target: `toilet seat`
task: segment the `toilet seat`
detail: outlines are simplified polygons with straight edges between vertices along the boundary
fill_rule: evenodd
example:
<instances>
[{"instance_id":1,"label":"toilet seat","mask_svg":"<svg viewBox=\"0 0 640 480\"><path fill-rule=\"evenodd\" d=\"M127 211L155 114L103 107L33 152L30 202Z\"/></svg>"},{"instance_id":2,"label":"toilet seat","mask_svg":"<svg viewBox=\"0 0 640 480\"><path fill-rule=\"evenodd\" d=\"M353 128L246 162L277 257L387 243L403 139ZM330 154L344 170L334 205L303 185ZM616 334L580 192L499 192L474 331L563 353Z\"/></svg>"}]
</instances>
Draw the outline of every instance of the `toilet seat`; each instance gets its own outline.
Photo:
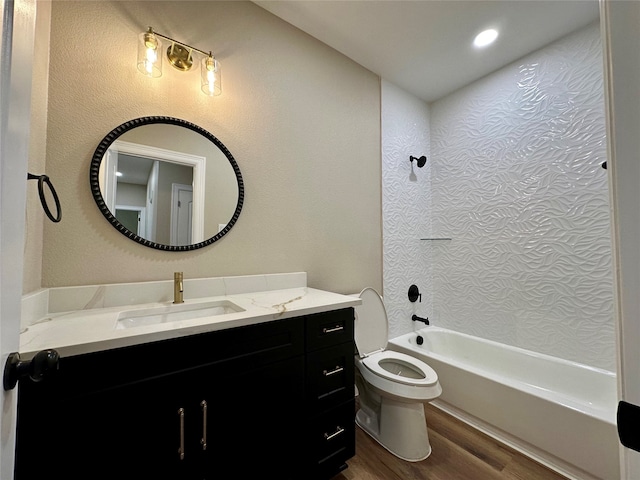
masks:
<instances>
[{"instance_id":1,"label":"toilet seat","mask_svg":"<svg viewBox=\"0 0 640 480\"><path fill-rule=\"evenodd\" d=\"M433 386L439 381L436 373L430 366L418 359L402 353L393 351L382 351L374 354L363 359L362 360L363 365L372 372L379 376L402 384L414 386ZM414 378L394 373L384 368L380 363L386 361L396 363L400 368L404 367L408 370L412 370L423 377L421 378Z\"/></svg>"},{"instance_id":2,"label":"toilet seat","mask_svg":"<svg viewBox=\"0 0 640 480\"><path fill-rule=\"evenodd\" d=\"M428 365L419 359L403 353L386 350L388 337L388 319L382 298L373 288L365 288L359 296L363 303L355 308L355 341L362 364L371 372L377 376L404 385L420 387L430 387L438 383L437 373ZM391 363L394 370L398 369L398 374L386 369L380 364ZM420 378L402 375L403 367L405 372L413 370Z\"/></svg>"}]
</instances>

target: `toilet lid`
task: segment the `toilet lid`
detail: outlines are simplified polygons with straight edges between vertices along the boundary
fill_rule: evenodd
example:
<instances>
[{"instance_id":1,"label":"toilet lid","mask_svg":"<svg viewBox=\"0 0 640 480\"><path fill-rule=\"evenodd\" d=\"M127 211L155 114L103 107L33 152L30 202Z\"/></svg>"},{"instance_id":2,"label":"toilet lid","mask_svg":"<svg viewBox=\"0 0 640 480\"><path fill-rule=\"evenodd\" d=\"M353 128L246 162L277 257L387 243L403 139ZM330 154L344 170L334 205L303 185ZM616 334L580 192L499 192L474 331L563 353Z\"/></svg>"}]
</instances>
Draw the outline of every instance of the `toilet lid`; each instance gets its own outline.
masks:
<instances>
[{"instance_id":1,"label":"toilet lid","mask_svg":"<svg viewBox=\"0 0 640 480\"><path fill-rule=\"evenodd\" d=\"M355 340L359 355L363 358L372 353L385 350L387 346L388 334L388 320L385 308L381 296L372 288L366 288L358 295L362 301L361 305L355 307Z\"/></svg>"}]
</instances>

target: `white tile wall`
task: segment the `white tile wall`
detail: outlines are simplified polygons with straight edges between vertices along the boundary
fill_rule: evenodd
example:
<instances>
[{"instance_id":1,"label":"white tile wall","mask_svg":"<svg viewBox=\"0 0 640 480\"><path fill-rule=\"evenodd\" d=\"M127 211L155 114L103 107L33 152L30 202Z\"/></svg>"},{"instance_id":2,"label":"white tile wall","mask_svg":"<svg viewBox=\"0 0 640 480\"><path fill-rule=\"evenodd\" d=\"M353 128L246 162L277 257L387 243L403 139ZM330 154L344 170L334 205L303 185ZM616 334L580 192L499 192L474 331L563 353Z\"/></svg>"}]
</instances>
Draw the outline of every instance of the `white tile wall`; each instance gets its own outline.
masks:
<instances>
[{"instance_id":1,"label":"white tile wall","mask_svg":"<svg viewBox=\"0 0 640 480\"><path fill-rule=\"evenodd\" d=\"M435 325L615 371L612 269L607 174L601 167L606 155L601 45L598 26L593 24L429 106L402 97L393 86L383 83L383 156L384 272L385 299L391 320L391 337L412 329L406 320L407 302L399 293L415 282L423 292L423 308ZM417 138L431 146L430 171L418 172L418 183L409 182L407 166L397 163ZM418 231L453 238L451 242L418 242ZM425 303L425 294L433 297Z\"/></svg>"},{"instance_id":2,"label":"white tile wall","mask_svg":"<svg viewBox=\"0 0 640 480\"><path fill-rule=\"evenodd\" d=\"M426 317L431 315L433 294L431 248L420 237L431 235L430 146L429 109L426 104L389 82L382 81L382 133L383 239L383 292L385 305L389 319L389 334L390 338L409 332L413 329L412 314ZM416 284L422 294L422 302L411 303L408 299L408 290L411 284ZM428 159L427 164L421 168L409 160L410 156L419 157L425 154Z\"/></svg>"}]
</instances>

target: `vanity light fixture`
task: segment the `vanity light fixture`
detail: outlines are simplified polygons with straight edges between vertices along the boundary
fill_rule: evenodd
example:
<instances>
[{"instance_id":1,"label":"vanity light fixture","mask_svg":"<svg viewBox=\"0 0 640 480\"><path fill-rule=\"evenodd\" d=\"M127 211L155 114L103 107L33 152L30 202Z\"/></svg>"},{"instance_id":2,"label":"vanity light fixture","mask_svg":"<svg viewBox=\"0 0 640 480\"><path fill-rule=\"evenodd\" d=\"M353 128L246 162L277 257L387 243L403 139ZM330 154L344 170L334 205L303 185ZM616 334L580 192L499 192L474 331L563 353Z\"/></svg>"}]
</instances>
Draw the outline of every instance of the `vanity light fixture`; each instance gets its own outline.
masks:
<instances>
[{"instance_id":1,"label":"vanity light fixture","mask_svg":"<svg viewBox=\"0 0 640 480\"><path fill-rule=\"evenodd\" d=\"M221 95L221 74L219 61L215 59L211 51L206 52L156 32L150 26L147 31L139 34L137 68L143 74L154 78L162 75L162 38L170 43L166 51L167 59L172 66L181 71L188 71L192 68L194 61L193 54L197 53L203 57L200 62L201 70L201 88L204 93L211 96Z\"/></svg>"},{"instance_id":2,"label":"vanity light fixture","mask_svg":"<svg viewBox=\"0 0 640 480\"><path fill-rule=\"evenodd\" d=\"M475 38L473 42L473 45L478 48L482 48L487 46L494 42L497 38L499 34L497 30L493 29L488 29L479 33Z\"/></svg>"}]
</instances>

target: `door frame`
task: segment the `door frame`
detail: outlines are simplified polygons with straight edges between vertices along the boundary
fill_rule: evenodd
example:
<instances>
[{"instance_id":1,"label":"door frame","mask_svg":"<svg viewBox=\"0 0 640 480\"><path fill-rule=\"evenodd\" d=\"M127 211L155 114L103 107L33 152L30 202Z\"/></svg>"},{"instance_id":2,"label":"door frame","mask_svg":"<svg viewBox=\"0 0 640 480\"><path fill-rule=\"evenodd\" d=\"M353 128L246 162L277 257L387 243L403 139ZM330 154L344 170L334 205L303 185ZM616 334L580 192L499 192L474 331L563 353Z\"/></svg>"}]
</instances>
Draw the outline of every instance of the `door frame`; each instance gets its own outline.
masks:
<instances>
[{"instance_id":1,"label":"door frame","mask_svg":"<svg viewBox=\"0 0 640 480\"><path fill-rule=\"evenodd\" d=\"M10 353L18 351L19 347L22 290L23 285L26 196L30 135L32 68L35 31L36 0L0 0L0 9L2 13L0 56L0 357L3 367ZM17 388L0 394L0 478L13 479L16 428Z\"/></svg>"},{"instance_id":2,"label":"door frame","mask_svg":"<svg viewBox=\"0 0 640 480\"><path fill-rule=\"evenodd\" d=\"M116 204L113 210L114 217L116 215L116 211L119 210L134 211L138 213L138 227L136 233L139 237L147 238L146 233L146 207L142 206Z\"/></svg>"},{"instance_id":3,"label":"door frame","mask_svg":"<svg viewBox=\"0 0 640 480\"><path fill-rule=\"evenodd\" d=\"M206 157L140 144L120 140L116 140L111 145L109 150L115 153L120 153L187 166L193 168L193 192L192 237L193 243L199 243L204 241L204 220L206 172Z\"/></svg>"},{"instance_id":4,"label":"door frame","mask_svg":"<svg viewBox=\"0 0 640 480\"><path fill-rule=\"evenodd\" d=\"M608 148L607 167L609 176L612 235L612 260L615 294L614 308L618 351L617 377L619 399L640 406L640 301L640 248L637 243L640 236L640 137L640 58L637 53L640 49L640 1L600 0L600 19L604 66L605 109ZM630 480L640 478L640 453L620 446L621 478Z\"/></svg>"}]
</instances>

